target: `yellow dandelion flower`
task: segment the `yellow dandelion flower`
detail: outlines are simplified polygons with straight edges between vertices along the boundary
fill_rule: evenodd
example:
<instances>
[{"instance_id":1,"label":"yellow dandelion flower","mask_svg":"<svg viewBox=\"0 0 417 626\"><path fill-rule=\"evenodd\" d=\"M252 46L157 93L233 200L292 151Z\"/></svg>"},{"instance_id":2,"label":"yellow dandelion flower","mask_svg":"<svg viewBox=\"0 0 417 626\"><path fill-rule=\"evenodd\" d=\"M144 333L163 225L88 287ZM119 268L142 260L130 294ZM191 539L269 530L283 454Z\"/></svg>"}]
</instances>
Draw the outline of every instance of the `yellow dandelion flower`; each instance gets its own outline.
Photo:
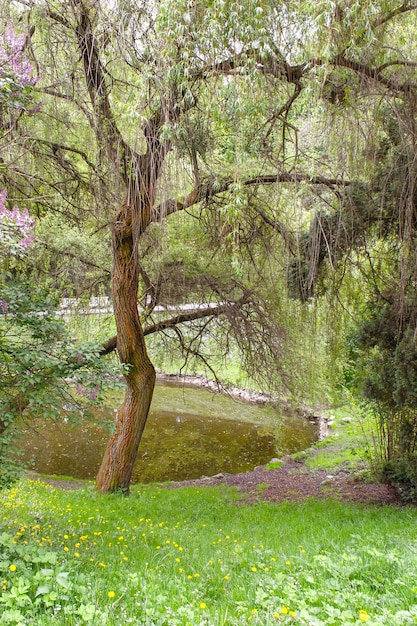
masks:
<instances>
[{"instance_id":1,"label":"yellow dandelion flower","mask_svg":"<svg viewBox=\"0 0 417 626\"><path fill-rule=\"evenodd\" d=\"M224 578L224 580L229 580L230 578L230 576L229 575L225 575Z\"/></svg>"},{"instance_id":2,"label":"yellow dandelion flower","mask_svg":"<svg viewBox=\"0 0 417 626\"><path fill-rule=\"evenodd\" d=\"M280 617L280 613L276 612L273 614L273 616L275 619L279 619Z\"/></svg>"},{"instance_id":3,"label":"yellow dandelion flower","mask_svg":"<svg viewBox=\"0 0 417 626\"><path fill-rule=\"evenodd\" d=\"M288 566L292 565L291 564L291 561L287 560L286 562L285 560L285 564Z\"/></svg>"},{"instance_id":4,"label":"yellow dandelion flower","mask_svg":"<svg viewBox=\"0 0 417 626\"><path fill-rule=\"evenodd\" d=\"M359 620L365 622L369 620L369 616L365 610L360 610L359 613Z\"/></svg>"},{"instance_id":5,"label":"yellow dandelion flower","mask_svg":"<svg viewBox=\"0 0 417 626\"><path fill-rule=\"evenodd\" d=\"M17 568L16 565L12 564L9 567L10 571L14 572L14 570L15 572Z\"/></svg>"},{"instance_id":6,"label":"yellow dandelion flower","mask_svg":"<svg viewBox=\"0 0 417 626\"><path fill-rule=\"evenodd\" d=\"M289 609L285 606L282 606L281 609L282 614L286 615L287 614L289 613Z\"/></svg>"},{"instance_id":7,"label":"yellow dandelion flower","mask_svg":"<svg viewBox=\"0 0 417 626\"><path fill-rule=\"evenodd\" d=\"M296 615L296 614L292 609L291 611L290 609L289 614L291 617L295 617Z\"/></svg>"},{"instance_id":8,"label":"yellow dandelion flower","mask_svg":"<svg viewBox=\"0 0 417 626\"><path fill-rule=\"evenodd\" d=\"M108 593L108 597L111 599L115 597L115 592L113 591L109 591Z\"/></svg>"},{"instance_id":9,"label":"yellow dandelion flower","mask_svg":"<svg viewBox=\"0 0 417 626\"><path fill-rule=\"evenodd\" d=\"M252 572L256 572L257 570L257 569L254 565L251 569Z\"/></svg>"},{"instance_id":10,"label":"yellow dandelion flower","mask_svg":"<svg viewBox=\"0 0 417 626\"><path fill-rule=\"evenodd\" d=\"M206 603L202 602L201 602L199 606L200 609L202 610L206 609L206 605L207 607Z\"/></svg>"}]
</instances>

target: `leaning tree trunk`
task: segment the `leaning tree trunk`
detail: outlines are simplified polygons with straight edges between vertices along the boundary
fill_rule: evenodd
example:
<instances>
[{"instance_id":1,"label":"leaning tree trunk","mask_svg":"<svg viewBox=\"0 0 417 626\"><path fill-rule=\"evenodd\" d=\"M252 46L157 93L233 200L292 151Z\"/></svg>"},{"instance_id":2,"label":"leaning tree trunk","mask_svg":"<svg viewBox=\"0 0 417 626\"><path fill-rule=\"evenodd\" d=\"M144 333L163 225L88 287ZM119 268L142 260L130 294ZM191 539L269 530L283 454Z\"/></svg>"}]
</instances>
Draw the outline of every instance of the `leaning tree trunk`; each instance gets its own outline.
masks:
<instances>
[{"instance_id":1,"label":"leaning tree trunk","mask_svg":"<svg viewBox=\"0 0 417 626\"><path fill-rule=\"evenodd\" d=\"M113 232L113 246L114 264L112 285L114 313L117 330L117 349L121 362L127 367L124 375L126 382L125 398L117 413L116 429L109 441L96 480L96 486L102 493L120 490L128 494L133 469L137 456L139 445L147 419L155 382L155 370L147 354L143 331L138 313L137 302L138 280L137 245L132 230L132 207L127 205L122 207L115 221Z\"/></svg>"}]
</instances>

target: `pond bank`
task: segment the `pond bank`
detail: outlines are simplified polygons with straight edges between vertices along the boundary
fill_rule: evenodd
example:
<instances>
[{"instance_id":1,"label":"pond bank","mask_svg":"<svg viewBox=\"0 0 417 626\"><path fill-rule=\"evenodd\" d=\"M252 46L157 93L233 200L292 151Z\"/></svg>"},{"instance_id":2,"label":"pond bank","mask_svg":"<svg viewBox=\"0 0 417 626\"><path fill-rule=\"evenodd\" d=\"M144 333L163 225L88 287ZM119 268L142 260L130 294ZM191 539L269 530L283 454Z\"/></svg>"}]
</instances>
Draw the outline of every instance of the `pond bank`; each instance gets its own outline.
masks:
<instances>
[{"instance_id":1,"label":"pond bank","mask_svg":"<svg viewBox=\"0 0 417 626\"><path fill-rule=\"evenodd\" d=\"M248 403L263 405L270 404L279 408L283 412L301 417L319 426L319 433L318 440L323 441L329 433L329 426L327 416L317 411L304 403L300 403L297 407L287 399L273 394L269 394L216 381L202 375L190 375L174 374L163 372L157 372L157 381L194 388L205 389L215 394L222 394L228 396L233 399Z\"/></svg>"},{"instance_id":2,"label":"pond bank","mask_svg":"<svg viewBox=\"0 0 417 626\"><path fill-rule=\"evenodd\" d=\"M346 417L349 409L345 406L345 410L335 411L336 415L332 415L328 425L329 437L324 441L314 445L302 452L284 456L277 462L256 467L252 470L232 474L224 472L191 480L171 481L161 484L161 488L174 489L185 487L206 487L226 485L234 487L243 495L245 503L263 500L272 502L291 501L300 502L308 498L323 499L327 498L369 504L401 506L403 502L393 487L373 481L370 474L369 467L360 454L360 446L364 446L363 436L358 434L361 425L355 426L356 418ZM81 488L89 485L92 489L93 483L42 476L30 472L29 478L42 480L64 490ZM354 449L354 457L350 456ZM196 385L198 381L190 383ZM139 488L144 488L142 483Z\"/></svg>"}]
</instances>

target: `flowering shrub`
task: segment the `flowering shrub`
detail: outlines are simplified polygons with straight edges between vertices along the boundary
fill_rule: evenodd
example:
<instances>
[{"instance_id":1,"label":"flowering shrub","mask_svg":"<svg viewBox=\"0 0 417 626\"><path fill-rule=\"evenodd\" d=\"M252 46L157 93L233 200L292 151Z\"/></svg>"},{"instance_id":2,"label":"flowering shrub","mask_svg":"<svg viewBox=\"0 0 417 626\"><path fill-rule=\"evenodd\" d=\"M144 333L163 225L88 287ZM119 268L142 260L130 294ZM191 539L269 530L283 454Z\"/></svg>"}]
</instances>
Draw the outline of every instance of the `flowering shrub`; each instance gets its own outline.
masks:
<instances>
[{"instance_id":1,"label":"flowering shrub","mask_svg":"<svg viewBox=\"0 0 417 626\"><path fill-rule=\"evenodd\" d=\"M10 108L14 108L24 110L31 114L39 110L39 105L36 104L33 92L33 88L38 81L38 77L33 77L33 69L31 64L25 54L26 36L22 34L18 35L15 33L13 25L10 24L7 29L4 35L0 37L0 104L5 103Z\"/></svg>"},{"instance_id":2,"label":"flowering shrub","mask_svg":"<svg viewBox=\"0 0 417 626\"><path fill-rule=\"evenodd\" d=\"M69 412L67 416L84 414L88 404L101 399L101 386L113 371L101 358L99 342L81 345L70 337L63 319L56 316L56 304L45 289L25 278L25 268L34 238L35 223L26 208L22 210L16 205L7 205L7 189L1 189L0 194L0 488L11 483L17 476L19 468L12 458L11 452L18 418L28 419L39 416L57 418L64 402ZM32 89L39 79L33 75L33 68L26 55L26 35L17 35L11 24L0 38L0 104L1 112L35 113L36 95Z\"/></svg>"},{"instance_id":3,"label":"flowering shrub","mask_svg":"<svg viewBox=\"0 0 417 626\"><path fill-rule=\"evenodd\" d=\"M68 410L67 416L84 414L92 402L99 402L102 398L102 387L113 373L112 368L100 356L101 346L99 342L82 344L74 340L68 333L64 320L56 315L56 303L43 288L19 276L19 271L7 272L7 262L13 263L13 270L19 270L26 260L33 237L33 222L26 211L21 211L16 207L9 211L1 204L0 211L0 248L5 265L0 270L0 487L12 483L16 476L18 468L11 460L11 444L13 440L17 418L29 419L34 417L57 418L64 403ZM0 196L3 202L6 196L3 192Z\"/></svg>"},{"instance_id":4,"label":"flowering shrub","mask_svg":"<svg viewBox=\"0 0 417 626\"><path fill-rule=\"evenodd\" d=\"M6 209L7 190L3 189L0 193L0 249L3 253L7 252L14 254L24 253L34 241L34 234L35 221L31 219L27 209L20 211L16 205L10 210Z\"/></svg>"}]
</instances>

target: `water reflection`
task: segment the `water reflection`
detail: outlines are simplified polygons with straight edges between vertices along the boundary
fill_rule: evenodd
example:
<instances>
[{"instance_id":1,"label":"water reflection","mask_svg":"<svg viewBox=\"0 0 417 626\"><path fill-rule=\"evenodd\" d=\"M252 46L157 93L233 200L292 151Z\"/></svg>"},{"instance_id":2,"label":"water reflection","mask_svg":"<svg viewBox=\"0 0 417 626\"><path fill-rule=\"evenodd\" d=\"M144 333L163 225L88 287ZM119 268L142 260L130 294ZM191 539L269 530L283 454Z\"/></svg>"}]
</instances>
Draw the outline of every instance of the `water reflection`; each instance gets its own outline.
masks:
<instances>
[{"instance_id":1,"label":"water reflection","mask_svg":"<svg viewBox=\"0 0 417 626\"><path fill-rule=\"evenodd\" d=\"M214 395L206 391L162 384L157 386L147 425L145 429L133 475L133 482L145 482L187 479L224 472L234 473L249 470L268 461L275 456L304 449L317 439L317 427L300 418L280 417L275 409L237 402L227 397ZM42 473L63 475L92 480L97 473L109 435L109 428L103 425L104 420L110 425L114 418L114 410L96 410L95 421L85 422L75 428L63 420L58 423L42 420L36 421L31 428L26 430L19 446L34 469ZM114 398L115 407L121 398Z\"/></svg>"}]
</instances>

